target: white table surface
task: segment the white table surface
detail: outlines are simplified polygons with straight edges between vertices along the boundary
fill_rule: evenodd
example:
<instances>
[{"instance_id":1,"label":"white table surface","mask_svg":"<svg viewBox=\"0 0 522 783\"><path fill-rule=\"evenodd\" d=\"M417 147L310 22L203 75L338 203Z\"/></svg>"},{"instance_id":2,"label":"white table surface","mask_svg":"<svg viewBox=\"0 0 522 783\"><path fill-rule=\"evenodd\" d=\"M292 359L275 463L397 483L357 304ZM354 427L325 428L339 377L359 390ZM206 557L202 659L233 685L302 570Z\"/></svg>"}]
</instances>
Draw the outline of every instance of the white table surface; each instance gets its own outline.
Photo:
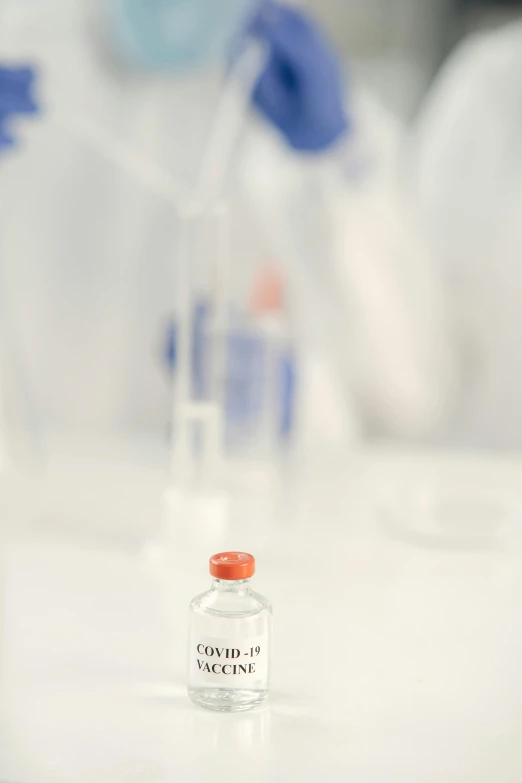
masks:
<instances>
[{"instance_id":1,"label":"white table surface","mask_svg":"<svg viewBox=\"0 0 522 783\"><path fill-rule=\"evenodd\" d=\"M227 527L180 530L171 523L168 555L161 549L163 462L161 447L94 459L92 449L55 462L45 479L15 510L4 503L4 558L5 610L0 718L0 780L16 783L135 783L337 781L363 783L519 783L522 779L522 558L518 538L522 461L412 452L370 451L331 466L320 486L303 480L293 497L272 505L261 500L236 508ZM257 588L271 598L275 612L273 687L268 709L237 715L215 714L193 706L185 695L186 606L193 595L207 587L206 558L221 546L252 550L258 559Z\"/></svg>"}]
</instances>

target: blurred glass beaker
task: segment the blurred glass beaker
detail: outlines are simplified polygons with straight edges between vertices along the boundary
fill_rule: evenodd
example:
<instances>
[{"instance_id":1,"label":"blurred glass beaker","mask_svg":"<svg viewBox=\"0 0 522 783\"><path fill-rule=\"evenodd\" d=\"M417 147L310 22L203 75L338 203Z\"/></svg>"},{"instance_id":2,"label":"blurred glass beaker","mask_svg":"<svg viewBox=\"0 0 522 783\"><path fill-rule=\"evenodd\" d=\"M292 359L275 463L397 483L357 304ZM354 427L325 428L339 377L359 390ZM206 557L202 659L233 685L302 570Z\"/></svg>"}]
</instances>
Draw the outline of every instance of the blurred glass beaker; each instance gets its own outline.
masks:
<instances>
[{"instance_id":1,"label":"blurred glass beaker","mask_svg":"<svg viewBox=\"0 0 522 783\"><path fill-rule=\"evenodd\" d=\"M182 217L182 244L178 261L175 323L175 359L173 425L173 478L176 483L188 482L193 489L197 484L200 491L214 482L219 473L222 481L232 465L235 480L249 468L274 465L290 438L292 430L296 379L295 362L290 333L273 276L268 272L255 276L253 296L245 296L230 265L230 215L228 207L221 205L212 211L191 208Z\"/></svg>"}]
</instances>

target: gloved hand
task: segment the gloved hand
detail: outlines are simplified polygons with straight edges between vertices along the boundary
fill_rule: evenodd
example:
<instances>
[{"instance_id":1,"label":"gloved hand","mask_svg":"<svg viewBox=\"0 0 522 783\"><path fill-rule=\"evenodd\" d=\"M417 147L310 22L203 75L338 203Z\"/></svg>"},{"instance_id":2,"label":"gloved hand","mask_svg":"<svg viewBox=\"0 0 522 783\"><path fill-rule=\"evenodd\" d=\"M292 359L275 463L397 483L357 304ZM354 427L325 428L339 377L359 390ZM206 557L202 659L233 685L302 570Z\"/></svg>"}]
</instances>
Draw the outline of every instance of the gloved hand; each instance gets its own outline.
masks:
<instances>
[{"instance_id":1,"label":"gloved hand","mask_svg":"<svg viewBox=\"0 0 522 783\"><path fill-rule=\"evenodd\" d=\"M268 66L259 81L254 92L254 103L271 123L276 126L296 151L321 152L332 146L348 130L348 119L345 111L342 80L335 53L316 25L302 12L271 0L266 0L249 28L250 34L264 42L269 48Z\"/></svg>"},{"instance_id":2,"label":"gloved hand","mask_svg":"<svg viewBox=\"0 0 522 783\"><path fill-rule=\"evenodd\" d=\"M9 67L0 65L0 154L3 149L11 147L15 144L15 140L6 127L6 123L12 115L21 114L32 114L38 111L37 105L32 95L35 75L33 70L28 67Z\"/></svg>"}]
</instances>

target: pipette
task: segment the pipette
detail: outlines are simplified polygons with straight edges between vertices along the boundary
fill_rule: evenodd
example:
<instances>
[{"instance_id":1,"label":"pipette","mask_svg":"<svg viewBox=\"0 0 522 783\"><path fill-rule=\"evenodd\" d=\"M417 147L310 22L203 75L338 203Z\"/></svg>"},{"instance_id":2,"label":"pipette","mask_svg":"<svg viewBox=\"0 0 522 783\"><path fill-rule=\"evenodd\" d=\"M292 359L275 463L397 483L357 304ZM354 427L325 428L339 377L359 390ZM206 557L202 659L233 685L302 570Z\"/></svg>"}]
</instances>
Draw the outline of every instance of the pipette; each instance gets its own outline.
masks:
<instances>
[{"instance_id":1,"label":"pipette","mask_svg":"<svg viewBox=\"0 0 522 783\"><path fill-rule=\"evenodd\" d=\"M179 241L176 267L175 310L177 323L176 336L176 371L173 393L172 479L177 486L192 491L207 492L218 480L223 436L226 372L226 343L228 331L228 212L220 203L210 211L193 202L180 211Z\"/></svg>"},{"instance_id":2,"label":"pipette","mask_svg":"<svg viewBox=\"0 0 522 783\"><path fill-rule=\"evenodd\" d=\"M175 483L205 491L204 486L215 482L219 473L224 439L225 395L230 298L230 233L228 209L222 198L226 178L248 111L251 93L264 65L266 53L257 43L249 41L229 72L204 154L195 200L180 211L181 220L176 299L177 329L178 339L173 404L172 475ZM204 398L197 398L194 387L194 316L198 294L195 278L198 267L210 283L203 291L208 315L204 328L205 354L200 358L208 363Z\"/></svg>"},{"instance_id":3,"label":"pipette","mask_svg":"<svg viewBox=\"0 0 522 783\"><path fill-rule=\"evenodd\" d=\"M222 197L227 173L248 115L253 90L265 66L267 54L262 44L248 38L242 52L229 71L223 92L216 113L211 133L203 157L197 193L199 202L204 206L211 205Z\"/></svg>"}]
</instances>

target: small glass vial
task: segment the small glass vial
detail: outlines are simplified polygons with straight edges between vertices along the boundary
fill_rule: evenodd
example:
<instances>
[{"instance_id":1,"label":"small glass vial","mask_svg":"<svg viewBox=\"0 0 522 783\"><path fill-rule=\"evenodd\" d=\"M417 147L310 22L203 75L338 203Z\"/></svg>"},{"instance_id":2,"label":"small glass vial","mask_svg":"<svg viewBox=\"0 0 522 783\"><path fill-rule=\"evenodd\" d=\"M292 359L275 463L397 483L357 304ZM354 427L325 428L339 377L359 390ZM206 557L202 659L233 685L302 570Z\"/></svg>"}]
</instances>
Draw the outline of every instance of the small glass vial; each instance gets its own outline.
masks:
<instances>
[{"instance_id":1,"label":"small glass vial","mask_svg":"<svg viewBox=\"0 0 522 783\"><path fill-rule=\"evenodd\" d=\"M188 690L191 699L198 704L213 710L230 712L248 710L261 705L266 699L269 691L272 611L269 601L252 590L250 580L255 571L255 560L252 555L240 552L225 552L210 557L209 568L213 580L210 590L194 598L190 604L189 615Z\"/></svg>"}]
</instances>

